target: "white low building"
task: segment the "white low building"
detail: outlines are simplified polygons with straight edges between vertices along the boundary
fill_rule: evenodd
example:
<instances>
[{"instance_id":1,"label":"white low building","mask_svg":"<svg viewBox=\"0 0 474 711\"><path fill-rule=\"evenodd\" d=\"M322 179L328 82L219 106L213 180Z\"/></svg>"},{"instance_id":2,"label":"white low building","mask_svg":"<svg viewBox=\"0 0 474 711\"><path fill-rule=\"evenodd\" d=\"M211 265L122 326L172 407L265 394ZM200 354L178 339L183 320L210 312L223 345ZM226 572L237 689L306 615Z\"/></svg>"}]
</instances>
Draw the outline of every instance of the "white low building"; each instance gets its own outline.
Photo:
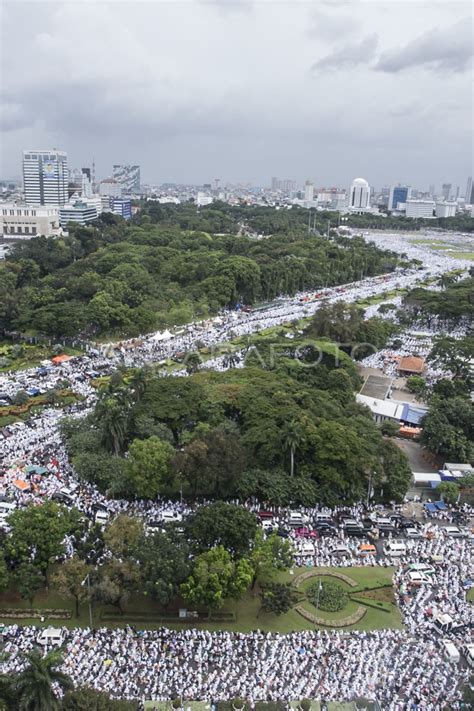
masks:
<instances>
[{"instance_id":1,"label":"white low building","mask_svg":"<svg viewBox=\"0 0 474 711\"><path fill-rule=\"evenodd\" d=\"M435 208L435 202L431 200L411 199L406 200L406 217L415 218L432 218Z\"/></svg>"},{"instance_id":2,"label":"white low building","mask_svg":"<svg viewBox=\"0 0 474 711\"><path fill-rule=\"evenodd\" d=\"M454 217L456 214L457 206L457 202L448 202L445 201L441 202L437 202L435 210L436 210L436 218L445 218Z\"/></svg>"},{"instance_id":3,"label":"white low building","mask_svg":"<svg viewBox=\"0 0 474 711\"><path fill-rule=\"evenodd\" d=\"M68 223L75 223L83 226L97 219L99 214L97 205L86 200L78 200L73 203L66 205L59 210L59 219L62 227L66 227Z\"/></svg>"},{"instance_id":4,"label":"white low building","mask_svg":"<svg viewBox=\"0 0 474 711\"><path fill-rule=\"evenodd\" d=\"M59 235L61 232L59 218L59 208L52 206L33 206L24 204L8 203L4 203L0 205L0 232L1 236L11 238L29 238L41 235L46 237Z\"/></svg>"},{"instance_id":5,"label":"white low building","mask_svg":"<svg viewBox=\"0 0 474 711\"><path fill-rule=\"evenodd\" d=\"M359 403L367 406L371 411L375 422L380 423L386 421L390 421L399 424L401 419L404 403L399 402L387 399L383 399L375 398L359 394L357 394L356 399Z\"/></svg>"}]
</instances>

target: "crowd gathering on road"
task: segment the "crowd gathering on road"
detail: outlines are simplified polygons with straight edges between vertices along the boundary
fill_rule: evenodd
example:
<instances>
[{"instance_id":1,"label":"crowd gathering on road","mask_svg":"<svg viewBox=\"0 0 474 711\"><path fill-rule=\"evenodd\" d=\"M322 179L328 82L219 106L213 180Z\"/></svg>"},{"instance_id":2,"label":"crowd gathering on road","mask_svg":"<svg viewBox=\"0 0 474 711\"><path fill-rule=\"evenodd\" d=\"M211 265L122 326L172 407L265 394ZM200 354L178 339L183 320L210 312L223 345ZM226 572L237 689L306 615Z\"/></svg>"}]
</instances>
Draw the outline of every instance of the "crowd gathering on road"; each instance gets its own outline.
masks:
<instances>
[{"instance_id":1,"label":"crowd gathering on road","mask_svg":"<svg viewBox=\"0 0 474 711\"><path fill-rule=\"evenodd\" d=\"M115 698L164 699L177 695L189 699L227 699L238 695L251 701L308 697L327 700L350 699L359 696L377 699L383 709L436 711L445 707L459 708L460 686L470 675L464 665L453 665L444 658L432 620L439 612L450 615L454 626L444 632L459 646L474 639L474 611L466 599L466 590L474 576L474 549L470 537L452 538L445 534L446 519L455 515L449 510L439 520L422 518L412 522L420 535L410 540L398 528L392 538L403 538L406 550L397 560L386 554L381 541L366 556L359 555L361 540L346 534L339 509L326 512L335 520L334 532L323 535L313 526L320 509L301 509L305 527L315 532L310 536L287 526L290 511L274 510L271 517L276 530L281 529L294 543L297 566L396 565L394 588L406 629L365 632L308 631L289 634L214 632L199 629L138 631L134 629L78 629L67 631L63 669L77 682L108 691ZM71 503L92 519L100 506L108 518L121 511L142 517L145 523L162 520L166 512L180 521L193 510L186 502L108 501L93 485L78 482L60 438L59 423L64 414L79 418L92 409L98 394L90 382L99 375L107 375L121 363L128 367L155 363L194 349L197 341L211 347L238 337L310 315L318 308L319 296L299 294L291 298L283 297L264 310L224 312L210 322L191 325L178 333L155 334L116 346L108 345L57 366L45 363L40 372L35 369L0 376L0 391L10 396L34 384L48 391L64 380L84 399L62 411L50 407L27 422L8 426L0 435L4 498L20 506L65 492ZM467 263L410 244L400 236L384 235L384 246L424 261L423 269L408 269L323 291L324 299L352 302L398 288L408 287L453 268L467 268ZM12 625L4 629L4 671L13 672L21 667L21 653L34 647L37 629ZM431 562L434 568L430 578L419 586L411 585L407 577L408 566ZM361 526L364 517L382 515L383 511L358 505L344 511ZM390 374L387 356L377 354L366 359L368 365L384 366ZM399 353L412 353L414 335L407 333ZM455 514L472 526L474 511L466 507ZM206 367L225 368L222 358L208 360ZM30 485L21 491L16 484L20 477ZM336 543L346 547L342 555L334 553ZM257 511L256 502L246 502L247 506ZM312 548L304 548L301 541L311 542ZM46 469L39 474L33 467Z\"/></svg>"}]
</instances>

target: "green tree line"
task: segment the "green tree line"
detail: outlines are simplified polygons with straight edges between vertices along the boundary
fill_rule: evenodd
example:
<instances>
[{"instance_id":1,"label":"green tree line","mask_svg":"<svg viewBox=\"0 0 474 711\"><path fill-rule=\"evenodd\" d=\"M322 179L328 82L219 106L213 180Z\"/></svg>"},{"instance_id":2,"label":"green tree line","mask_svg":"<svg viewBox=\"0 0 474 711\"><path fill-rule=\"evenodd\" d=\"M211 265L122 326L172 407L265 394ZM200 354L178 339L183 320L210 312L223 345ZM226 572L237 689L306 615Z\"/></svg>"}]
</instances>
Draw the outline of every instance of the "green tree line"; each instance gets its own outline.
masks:
<instances>
[{"instance_id":1,"label":"green tree line","mask_svg":"<svg viewBox=\"0 0 474 711\"><path fill-rule=\"evenodd\" d=\"M140 224L129 224L115 216L106 213L92 225L85 227L71 226L69 236L58 238L40 237L19 243L0 265L0 329L29 331L57 337L81 335L88 337L105 335L130 336L207 317L221 308L266 301L283 293L287 294L334 285L392 270L398 261L394 254L382 251L360 239L335 238L330 240L314 235L309 235L296 224L289 233L283 232L260 241L230 233L221 234L185 229L175 215L172 224L151 222L149 215L142 215ZM220 227L217 221L210 225L215 231Z\"/></svg>"}]
</instances>

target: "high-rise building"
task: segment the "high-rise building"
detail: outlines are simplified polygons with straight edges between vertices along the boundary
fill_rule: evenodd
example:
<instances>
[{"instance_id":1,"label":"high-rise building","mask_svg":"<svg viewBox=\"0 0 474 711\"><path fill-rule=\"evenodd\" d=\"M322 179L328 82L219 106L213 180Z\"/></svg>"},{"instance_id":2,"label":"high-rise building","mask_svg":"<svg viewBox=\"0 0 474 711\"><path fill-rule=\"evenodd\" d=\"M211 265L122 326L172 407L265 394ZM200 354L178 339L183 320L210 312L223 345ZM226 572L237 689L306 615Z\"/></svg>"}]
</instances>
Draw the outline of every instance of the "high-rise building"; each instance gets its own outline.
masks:
<instances>
[{"instance_id":1,"label":"high-rise building","mask_svg":"<svg viewBox=\"0 0 474 711\"><path fill-rule=\"evenodd\" d=\"M465 197L465 204L468 205L474 205L474 183L472 177L469 177L467 183Z\"/></svg>"},{"instance_id":2,"label":"high-rise building","mask_svg":"<svg viewBox=\"0 0 474 711\"><path fill-rule=\"evenodd\" d=\"M67 153L54 150L23 150L23 183L26 203L33 205L51 205L62 206L68 201L68 178Z\"/></svg>"},{"instance_id":3,"label":"high-rise building","mask_svg":"<svg viewBox=\"0 0 474 711\"><path fill-rule=\"evenodd\" d=\"M434 184L430 184L429 189L429 193L431 197L434 197L435 195L435 186Z\"/></svg>"},{"instance_id":4,"label":"high-rise building","mask_svg":"<svg viewBox=\"0 0 474 711\"><path fill-rule=\"evenodd\" d=\"M121 184L117 180L113 178L108 178L100 182L99 189L99 194L102 196L116 197L119 198L122 196L123 188Z\"/></svg>"},{"instance_id":5,"label":"high-rise building","mask_svg":"<svg viewBox=\"0 0 474 711\"><path fill-rule=\"evenodd\" d=\"M271 180L271 188L272 192L275 192L279 190L279 186L280 182L278 178L276 177L272 177Z\"/></svg>"},{"instance_id":6,"label":"high-rise building","mask_svg":"<svg viewBox=\"0 0 474 711\"><path fill-rule=\"evenodd\" d=\"M280 184L281 190L285 193L291 193L296 191L296 182L293 180L289 179L285 179L281 181L280 180Z\"/></svg>"},{"instance_id":7,"label":"high-rise building","mask_svg":"<svg viewBox=\"0 0 474 711\"><path fill-rule=\"evenodd\" d=\"M399 185L393 186L390 189L388 204L388 210L396 210L398 203L405 204L407 200L411 197L411 188L408 186L404 186Z\"/></svg>"},{"instance_id":8,"label":"high-rise building","mask_svg":"<svg viewBox=\"0 0 474 711\"><path fill-rule=\"evenodd\" d=\"M314 185L310 180L306 180L305 185L305 196L304 198L306 202L312 202L314 199Z\"/></svg>"},{"instance_id":9,"label":"high-rise building","mask_svg":"<svg viewBox=\"0 0 474 711\"><path fill-rule=\"evenodd\" d=\"M140 165L113 165L113 178L120 183L125 192L140 192Z\"/></svg>"},{"instance_id":10,"label":"high-rise building","mask_svg":"<svg viewBox=\"0 0 474 711\"><path fill-rule=\"evenodd\" d=\"M448 201L451 195L452 184L444 183L446 184L442 184L442 196L445 201Z\"/></svg>"},{"instance_id":11,"label":"high-rise building","mask_svg":"<svg viewBox=\"0 0 474 711\"><path fill-rule=\"evenodd\" d=\"M370 207L370 187L367 181L361 178L356 178L352 183L349 192L349 199L348 208L354 210L364 210Z\"/></svg>"}]
</instances>

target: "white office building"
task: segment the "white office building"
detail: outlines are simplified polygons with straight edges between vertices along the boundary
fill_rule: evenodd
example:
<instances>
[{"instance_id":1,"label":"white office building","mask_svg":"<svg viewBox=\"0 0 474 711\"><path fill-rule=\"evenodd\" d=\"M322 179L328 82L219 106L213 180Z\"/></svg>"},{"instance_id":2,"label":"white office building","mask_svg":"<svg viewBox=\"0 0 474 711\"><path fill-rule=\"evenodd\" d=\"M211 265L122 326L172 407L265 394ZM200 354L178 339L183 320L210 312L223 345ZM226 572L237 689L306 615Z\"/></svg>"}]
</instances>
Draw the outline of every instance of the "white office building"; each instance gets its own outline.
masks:
<instances>
[{"instance_id":1,"label":"white office building","mask_svg":"<svg viewBox=\"0 0 474 711\"><path fill-rule=\"evenodd\" d=\"M406 217L417 218L432 218L434 212L435 206L435 202L431 200L413 199L408 199L406 202Z\"/></svg>"},{"instance_id":2,"label":"white office building","mask_svg":"<svg viewBox=\"0 0 474 711\"><path fill-rule=\"evenodd\" d=\"M66 227L68 223L74 223L82 225L85 225L97 219L99 214L98 209L98 205L92 200L76 200L75 202L67 205L59 209L59 219L61 227ZM99 203L100 205L100 198L98 198Z\"/></svg>"},{"instance_id":3,"label":"white office building","mask_svg":"<svg viewBox=\"0 0 474 711\"><path fill-rule=\"evenodd\" d=\"M34 206L12 203L2 203L0 206L0 236L10 238L21 238L26 239L38 236L44 236L48 237L57 235L61 233L58 212L60 208L49 206Z\"/></svg>"},{"instance_id":4,"label":"white office building","mask_svg":"<svg viewBox=\"0 0 474 711\"><path fill-rule=\"evenodd\" d=\"M370 211L370 187L367 181L361 178L356 178L351 184L349 192L348 209L352 212L361 212Z\"/></svg>"},{"instance_id":5,"label":"white office building","mask_svg":"<svg viewBox=\"0 0 474 711\"><path fill-rule=\"evenodd\" d=\"M54 150L23 150L23 181L25 201L28 205L50 205L61 206L66 204L68 200L68 180L67 153Z\"/></svg>"},{"instance_id":6,"label":"white office building","mask_svg":"<svg viewBox=\"0 0 474 711\"><path fill-rule=\"evenodd\" d=\"M437 218L444 218L453 217L456 215L457 205L456 201L448 202L443 201L436 203L435 212Z\"/></svg>"},{"instance_id":7,"label":"white office building","mask_svg":"<svg viewBox=\"0 0 474 711\"><path fill-rule=\"evenodd\" d=\"M207 195L203 192L198 192L197 194L196 201L196 205L199 206L205 206L209 205L213 202L214 198L211 196Z\"/></svg>"}]
</instances>

